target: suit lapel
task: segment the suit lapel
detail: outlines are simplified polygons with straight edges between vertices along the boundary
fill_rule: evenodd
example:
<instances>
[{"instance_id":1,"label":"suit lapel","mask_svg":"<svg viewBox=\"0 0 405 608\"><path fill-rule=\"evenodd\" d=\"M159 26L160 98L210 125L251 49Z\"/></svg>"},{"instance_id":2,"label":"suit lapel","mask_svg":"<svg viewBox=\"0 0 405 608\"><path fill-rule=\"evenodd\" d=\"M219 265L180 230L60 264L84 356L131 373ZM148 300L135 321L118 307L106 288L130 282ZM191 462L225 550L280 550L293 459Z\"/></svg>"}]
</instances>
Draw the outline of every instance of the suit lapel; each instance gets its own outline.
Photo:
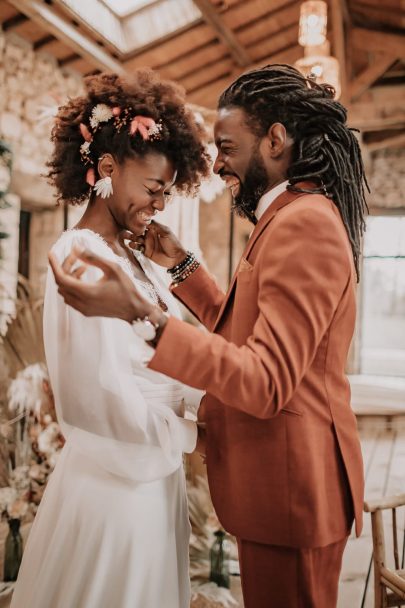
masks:
<instances>
[{"instance_id":1,"label":"suit lapel","mask_svg":"<svg viewBox=\"0 0 405 608\"><path fill-rule=\"evenodd\" d=\"M256 225L248 241L240 262L237 267L233 276L227 292L221 306L213 330L215 331L221 319L230 298L234 290L238 273L240 268L241 260L247 259L254 245L267 226L272 220L279 210L296 199L307 194L305 193L285 191L278 196L267 209ZM314 184L302 183L297 184L297 186L307 188L314 187Z\"/></svg>"}]
</instances>

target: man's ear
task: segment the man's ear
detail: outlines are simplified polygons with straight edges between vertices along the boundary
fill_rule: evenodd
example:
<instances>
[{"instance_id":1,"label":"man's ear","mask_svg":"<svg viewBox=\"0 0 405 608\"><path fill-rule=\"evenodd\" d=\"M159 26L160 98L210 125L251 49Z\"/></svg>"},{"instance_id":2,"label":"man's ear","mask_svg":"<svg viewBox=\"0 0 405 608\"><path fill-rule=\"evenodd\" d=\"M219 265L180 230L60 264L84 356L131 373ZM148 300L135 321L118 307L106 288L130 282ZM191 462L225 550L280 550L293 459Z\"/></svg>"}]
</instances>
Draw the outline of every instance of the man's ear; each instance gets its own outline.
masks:
<instances>
[{"instance_id":1,"label":"man's ear","mask_svg":"<svg viewBox=\"0 0 405 608\"><path fill-rule=\"evenodd\" d=\"M270 126L266 135L267 153L273 158L277 158L283 154L287 145L288 136L285 128L283 124L276 122Z\"/></svg>"},{"instance_id":2,"label":"man's ear","mask_svg":"<svg viewBox=\"0 0 405 608\"><path fill-rule=\"evenodd\" d=\"M115 161L112 155L108 153L105 153L99 158L97 170L100 177L103 178L108 176L111 177L115 167Z\"/></svg>"}]
</instances>

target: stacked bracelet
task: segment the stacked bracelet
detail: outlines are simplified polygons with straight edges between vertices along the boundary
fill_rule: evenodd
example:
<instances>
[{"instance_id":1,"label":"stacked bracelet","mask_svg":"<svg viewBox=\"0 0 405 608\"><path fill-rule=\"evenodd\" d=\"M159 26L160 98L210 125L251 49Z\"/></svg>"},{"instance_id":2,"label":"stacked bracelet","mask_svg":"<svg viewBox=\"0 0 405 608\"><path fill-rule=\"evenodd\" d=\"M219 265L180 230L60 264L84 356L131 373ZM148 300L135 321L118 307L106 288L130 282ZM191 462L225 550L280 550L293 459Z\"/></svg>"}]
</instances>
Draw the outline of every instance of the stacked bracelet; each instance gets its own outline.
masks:
<instances>
[{"instance_id":1,"label":"stacked bracelet","mask_svg":"<svg viewBox=\"0 0 405 608\"><path fill-rule=\"evenodd\" d=\"M174 267L168 270L168 272L171 276L174 284L176 285L180 283L190 276L200 265L195 256L192 252L188 251L185 259L180 263Z\"/></svg>"},{"instance_id":2,"label":"stacked bracelet","mask_svg":"<svg viewBox=\"0 0 405 608\"><path fill-rule=\"evenodd\" d=\"M194 254L190 251L186 251L187 254L184 260L175 266L167 270L168 273L172 276L180 272L187 266L191 263L191 261L195 259L195 258Z\"/></svg>"}]
</instances>

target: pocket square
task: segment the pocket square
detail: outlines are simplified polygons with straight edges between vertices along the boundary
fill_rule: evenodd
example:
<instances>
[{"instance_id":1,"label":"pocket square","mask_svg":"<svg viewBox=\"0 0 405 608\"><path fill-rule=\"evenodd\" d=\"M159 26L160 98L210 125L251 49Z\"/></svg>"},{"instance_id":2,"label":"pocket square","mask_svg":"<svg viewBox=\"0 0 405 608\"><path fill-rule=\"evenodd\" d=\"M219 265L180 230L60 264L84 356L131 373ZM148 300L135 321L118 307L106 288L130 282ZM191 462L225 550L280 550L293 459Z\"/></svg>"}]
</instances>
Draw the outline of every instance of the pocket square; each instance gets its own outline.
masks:
<instances>
[{"instance_id":1,"label":"pocket square","mask_svg":"<svg viewBox=\"0 0 405 608\"><path fill-rule=\"evenodd\" d=\"M250 271L253 270L253 267L246 259L242 257L242 258L239 265L238 272Z\"/></svg>"}]
</instances>

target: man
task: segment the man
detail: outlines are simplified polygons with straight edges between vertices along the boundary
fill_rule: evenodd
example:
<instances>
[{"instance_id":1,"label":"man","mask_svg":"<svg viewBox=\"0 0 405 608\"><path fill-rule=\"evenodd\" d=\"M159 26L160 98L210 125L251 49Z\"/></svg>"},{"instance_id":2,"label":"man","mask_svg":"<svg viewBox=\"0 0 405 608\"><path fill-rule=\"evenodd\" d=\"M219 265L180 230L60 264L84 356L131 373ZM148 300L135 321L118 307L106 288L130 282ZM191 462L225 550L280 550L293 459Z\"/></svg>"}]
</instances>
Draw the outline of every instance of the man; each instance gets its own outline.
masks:
<instances>
[{"instance_id":1,"label":"man","mask_svg":"<svg viewBox=\"0 0 405 608\"><path fill-rule=\"evenodd\" d=\"M208 476L214 505L223 526L238 539L245 608L329 608L336 605L341 558L355 516L357 535L362 526L363 470L355 419L350 407L350 392L344 369L355 322L355 286L365 209L362 163L358 143L346 124L346 110L334 100L332 87L316 85L289 66L271 65L242 75L221 95L215 133L218 154L214 169L230 186L236 210L256 224L226 296L210 276L164 227L154 223L136 245L149 257L170 268L174 281L173 292L211 332L206 334L155 309L138 295L130 280L119 269L87 252L74 252L61 268L51 259L60 291L66 301L87 315L117 316L130 322L155 348L149 367L207 392L198 417L205 423ZM105 277L95 285L83 284L69 273L77 257L101 267Z\"/></svg>"}]
</instances>

